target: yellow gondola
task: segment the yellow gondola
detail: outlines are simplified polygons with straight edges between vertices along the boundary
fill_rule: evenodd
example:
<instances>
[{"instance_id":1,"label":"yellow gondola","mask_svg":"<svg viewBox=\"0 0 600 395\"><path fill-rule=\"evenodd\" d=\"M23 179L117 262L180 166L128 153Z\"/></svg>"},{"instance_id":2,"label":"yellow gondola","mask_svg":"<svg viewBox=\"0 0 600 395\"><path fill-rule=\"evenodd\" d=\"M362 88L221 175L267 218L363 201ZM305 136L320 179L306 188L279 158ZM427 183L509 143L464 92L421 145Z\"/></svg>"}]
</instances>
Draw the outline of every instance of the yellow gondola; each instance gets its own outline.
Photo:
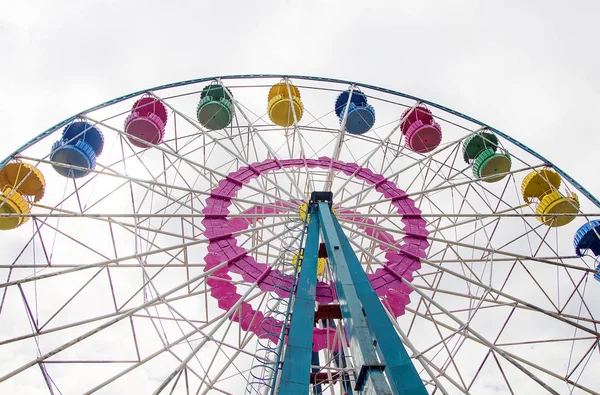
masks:
<instances>
[{"instance_id":1,"label":"yellow gondola","mask_svg":"<svg viewBox=\"0 0 600 395\"><path fill-rule=\"evenodd\" d=\"M298 209L298 211L297 213L300 219L304 222L306 218L308 208L308 204L307 203L303 203ZM332 211L335 216L337 215L337 210L336 212L335 208L332 208ZM310 222L310 214L308 214L307 224L308 223Z\"/></svg>"},{"instance_id":2,"label":"yellow gondola","mask_svg":"<svg viewBox=\"0 0 600 395\"><path fill-rule=\"evenodd\" d=\"M267 111L272 122L279 126L288 127L301 120L303 113L303 105L300 96L300 92L298 88L289 83L281 82L272 86L269 91L268 100Z\"/></svg>"},{"instance_id":3,"label":"yellow gondola","mask_svg":"<svg viewBox=\"0 0 600 395\"><path fill-rule=\"evenodd\" d=\"M0 214L15 214L19 215L26 214L30 214L30 209L29 205L19 192L7 186L1 188L0 199ZM13 217L0 217L0 230L7 230L16 228L26 222L30 217L16 216Z\"/></svg>"},{"instance_id":4,"label":"yellow gondola","mask_svg":"<svg viewBox=\"0 0 600 395\"><path fill-rule=\"evenodd\" d=\"M44 195L46 183L42 174L37 168L27 163L21 162L11 162L0 170L0 213L5 214L31 214L30 205L25 196L31 197L31 201L36 202L40 200ZM30 218L26 216L16 216L12 217L0 217L0 230L14 229L26 222Z\"/></svg>"},{"instance_id":5,"label":"yellow gondola","mask_svg":"<svg viewBox=\"0 0 600 395\"><path fill-rule=\"evenodd\" d=\"M324 273L326 260L325 259L325 258L320 257L322 258L318 258L317 267L317 275L321 275ZM302 266L302 262L300 262L300 267L296 266L298 265L298 253L295 253L292 259L292 265L300 270L301 266ZM303 259L303 255L301 252L301 256Z\"/></svg>"},{"instance_id":6,"label":"yellow gondola","mask_svg":"<svg viewBox=\"0 0 600 395\"><path fill-rule=\"evenodd\" d=\"M537 203L535 211L540 222L552 227L559 227L568 224L575 218L575 214L579 212L580 203L576 194L569 192L565 195L558 191L562 180L559 174L550 169L533 170L523 180L521 188L523 198L527 204ZM556 217L555 214L564 214Z\"/></svg>"},{"instance_id":7,"label":"yellow gondola","mask_svg":"<svg viewBox=\"0 0 600 395\"><path fill-rule=\"evenodd\" d=\"M17 189L21 195L30 196L32 197L34 202L41 200L45 191L45 180L41 172L36 168L28 163L20 162L11 162L0 170L0 182L2 186L7 185Z\"/></svg>"}]
</instances>

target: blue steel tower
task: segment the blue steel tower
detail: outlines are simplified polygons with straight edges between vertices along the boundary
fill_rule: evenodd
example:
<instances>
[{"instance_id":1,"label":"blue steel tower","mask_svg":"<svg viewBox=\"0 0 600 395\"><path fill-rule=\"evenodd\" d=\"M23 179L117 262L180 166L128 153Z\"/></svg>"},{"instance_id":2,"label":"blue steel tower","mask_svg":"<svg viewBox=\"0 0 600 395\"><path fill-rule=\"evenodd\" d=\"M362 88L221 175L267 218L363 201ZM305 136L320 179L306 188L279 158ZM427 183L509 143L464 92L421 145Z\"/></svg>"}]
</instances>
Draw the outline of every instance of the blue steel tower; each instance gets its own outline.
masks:
<instances>
[{"instance_id":1,"label":"blue steel tower","mask_svg":"<svg viewBox=\"0 0 600 395\"><path fill-rule=\"evenodd\" d=\"M315 383L315 375L311 375L311 365L318 364L318 354L312 352L312 334L315 320L306 318L315 316L315 305L317 274L320 241L323 240L332 270L342 318L354 363L355 380L344 382L347 395L354 393L366 394L423 395L427 392L380 300L369 282L360 262L341 226L332 211L332 192L313 192L309 202L302 268L297 283L293 310L277 393L282 394L309 394L311 381ZM313 390L315 395L321 392L316 385Z\"/></svg>"}]
</instances>

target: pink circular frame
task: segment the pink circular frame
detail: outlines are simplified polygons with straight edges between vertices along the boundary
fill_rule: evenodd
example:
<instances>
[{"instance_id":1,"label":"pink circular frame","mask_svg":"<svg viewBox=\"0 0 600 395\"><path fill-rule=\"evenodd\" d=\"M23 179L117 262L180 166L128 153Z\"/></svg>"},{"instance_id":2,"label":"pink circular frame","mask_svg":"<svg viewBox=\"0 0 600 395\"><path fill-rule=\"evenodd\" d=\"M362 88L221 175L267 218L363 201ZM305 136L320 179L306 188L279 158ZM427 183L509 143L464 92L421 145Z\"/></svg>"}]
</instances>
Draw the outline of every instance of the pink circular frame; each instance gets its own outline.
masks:
<instances>
[{"instance_id":1,"label":"pink circular frame","mask_svg":"<svg viewBox=\"0 0 600 395\"><path fill-rule=\"evenodd\" d=\"M207 282L212 296L218 300L218 307L227 311L241 298L228 272L240 275L244 281L257 284L262 291L273 291L281 297L287 297L292 286L292 277L272 269L265 263L259 263L243 248L238 246L233 232L246 229L261 218L227 218L232 199L243 186L262 174L283 168L303 167L332 169L357 178L371 185L386 198L392 198L391 203L402 216L403 230L406 234L400 243L388 232L374 228L374 221L350 210L338 209L338 214L353 222L368 235L397 248L393 249L383 244L379 248L385 252L385 265L368 276L371 284L389 311L396 316L404 314L406 305L410 302L409 294L412 290L401 280L413 281L412 273L420 268L420 258L425 258L428 245L426 223L420 216L421 212L405 192L383 176L354 164L323 157L317 159L271 159L248 165L228 174L211 192L211 196L206 199L206 206L202 211L205 216L202 222L205 228L204 235L209 239L208 252L205 258L205 272L224 262L228 262L227 266L212 273ZM238 311L228 318L240 323L243 330L251 331L261 338L270 337L275 343L279 340L271 334L280 332L283 323L274 319L263 321L264 313L255 310L248 302L242 302ZM338 344L335 340L335 329L314 328L313 350L317 351L326 348L336 349ZM316 300L323 305L336 301L335 289L332 283L321 282L317 283ZM293 207L294 203L279 201L270 206L254 206L245 213L264 214L284 212Z\"/></svg>"}]
</instances>

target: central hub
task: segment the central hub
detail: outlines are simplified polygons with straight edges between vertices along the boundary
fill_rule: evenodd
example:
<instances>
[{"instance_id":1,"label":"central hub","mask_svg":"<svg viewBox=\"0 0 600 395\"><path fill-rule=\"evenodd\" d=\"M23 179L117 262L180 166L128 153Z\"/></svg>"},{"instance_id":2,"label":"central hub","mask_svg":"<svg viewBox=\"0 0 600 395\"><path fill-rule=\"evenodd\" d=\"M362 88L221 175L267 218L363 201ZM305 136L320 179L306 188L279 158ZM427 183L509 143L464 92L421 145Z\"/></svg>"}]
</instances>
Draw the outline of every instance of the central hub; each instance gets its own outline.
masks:
<instances>
[{"instance_id":1,"label":"central hub","mask_svg":"<svg viewBox=\"0 0 600 395\"><path fill-rule=\"evenodd\" d=\"M307 224L310 220L309 207L310 207L321 202L327 202L332 211L333 215L337 215L336 210L332 206L333 193L330 191L312 191L310 199L308 203L304 203L299 207L298 211L298 215L302 221L307 220ZM306 217L308 214L308 220Z\"/></svg>"},{"instance_id":2,"label":"central hub","mask_svg":"<svg viewBox=\"0 0 600 395\"><path fill-rule=\"evenodd\" d=\"M310 205L321 202L328 202L329 206L332 207L333 193L330 191L314 191L311 193L311 197L309 203Z\"/></svg>"}]
</instances>

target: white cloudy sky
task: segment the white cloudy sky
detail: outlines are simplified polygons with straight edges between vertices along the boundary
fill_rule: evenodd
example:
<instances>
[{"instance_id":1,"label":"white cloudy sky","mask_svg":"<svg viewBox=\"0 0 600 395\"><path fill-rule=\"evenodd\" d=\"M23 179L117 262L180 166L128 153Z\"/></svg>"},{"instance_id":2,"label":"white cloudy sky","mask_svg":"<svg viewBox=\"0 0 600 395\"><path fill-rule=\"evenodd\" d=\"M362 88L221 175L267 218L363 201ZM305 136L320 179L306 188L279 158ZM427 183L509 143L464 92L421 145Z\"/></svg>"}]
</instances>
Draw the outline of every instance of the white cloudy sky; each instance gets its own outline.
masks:
<instances>
[{"instance_id":1,"label":"white cloudy sky","mask_svg":"<svg viewBox=\"0 0 600 395\"><path fill-rule=\"evenodd\" d=\"M598 49L600 3L593 1L408 1L267 1L257 2L155 1L0 0L0 119L0 157L54 123L78 111L121 94L169 82L205 76L243 73L282 73L330 76L383 86L421 96L466 113L508 133L542 153L598 196L600 189L593 167L600 142L595 115L600 107L600 57Z\"/></svg>"},{"instance_id":2,"label":"white cloudy sky","mask_svg":"<svg viewBox=\"0 0 600 395\"><path fill-rule=\"evenodd\" d=\"M595 195L600 196L596 167L600 143L596 114L600 113L600 57L598 50L600 2L543 0L529 1L349 1L217 1L35 0L0 0L0 159L48 127L77 112L123 94L174 81L229 74L272 73L316 75L358 81L410 93L461 111L508 133L539 152L575 178Z\"/></svg>"}]
</instances>

